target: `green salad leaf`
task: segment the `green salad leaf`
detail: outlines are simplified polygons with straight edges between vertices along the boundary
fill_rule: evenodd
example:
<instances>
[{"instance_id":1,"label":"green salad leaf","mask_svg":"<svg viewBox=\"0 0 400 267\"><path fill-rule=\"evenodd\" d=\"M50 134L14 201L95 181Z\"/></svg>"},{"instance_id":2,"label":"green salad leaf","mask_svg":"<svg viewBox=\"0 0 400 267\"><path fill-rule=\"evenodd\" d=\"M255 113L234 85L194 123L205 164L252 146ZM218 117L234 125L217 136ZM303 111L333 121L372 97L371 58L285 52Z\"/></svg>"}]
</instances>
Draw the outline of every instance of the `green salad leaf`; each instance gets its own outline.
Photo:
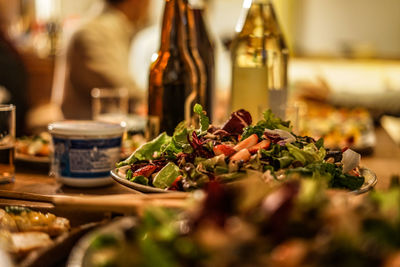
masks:
<instances>
[{"instance_id":1,"label":"green salad leaf","mask_svg":"<svg viewBox=\"0 0 400 267\"><path fill-rule=\"evenodd\" d=\"M346 174L340 174L334 173L337 175L335 175L331 185L332 188L342 188L350 190L356 190L358 189L364 184L365 178L361 176L361 177L354 176Z\"/></svg>"},{"instance_id":2,"label":"green salad leaf","mask_svg":"<svg viewBox=\"0 0 400 267\"><path fill-rule=\"evenodd\" d=\"M326 153L324 148L316 149L318 148L314 145L316 144L311 143L305 146L301 149L292 144L287 143L286 146L291 155L297 160L301 162L304 165L306 165L316 161L322 161L324 158Z\"/></svg>"},{"instance_id":3,"label":"green salad leaf","mask_svg":"<svg viewBox=\"0 0 400 267\"><path fill-rule=\"evenodd\" d=\"M149 183L148 177L147 179L145 176L140 175L138 176L134 176L134 177L130 179L130 181L138 184L145 185L147 186Z\"/></svg>"},{"instance_id":4,"label":"green salad leaf","mask_svg":"<svg viewBox=\"0 0 400 267\"><path fill-rule=\"evenodd\" d=\"M263 136L265 129L265 127L261 125L257 125L253 126L251 125L246 127L245 127L243 132L241 140L245 140L246 139L250 136L254 134L256 134L257 135L259 139Z\"/></svg>"},{"instance_id":5,"label":"green salad leaf","mask_svg":"<svg viewBox=\"0 0 400 267\"><path fill-rule=\"evenodd\" d=\"M290 132L291 132L291 128L290 121L284 121L280 118L275 116L269 108L268 110L263 113L264 119L264 121L259 121L263 123L264 123L265 127L271 130L278 129L284 130Z\"/></svg>"},{"instance_id":6,"label":"green salad leaf","mask_svg":"<svg viewBox=\"0 0 400 267\"><path fill-rule=\"evenodd\" d=\"M196 104L193 109L196 114L198 114L200 122L200 127L199 132L200 130L199 134L203 134L203 133L207 132L208 129L210 124L209 119L206 115L204 111L203 112L203 108L200 104Z\"/></svg>"},{"instance_id":7,"label":"green salad leaf","mask_svg":"<svg viewBox=\"0 0 400 267\"><path fill-rule=\"evenodd\" d=\"M290 121L284 121L278 117L277 117L273 114L271 110L267 110L267 111L263 113L263 115L264 119L259 121L256 125L252 125L245 127L244 131L243 132L241 140L243 140L247 138L253 134L257 134L257 135L260 139L264 133L265 129L271 129L269 130L279 129L291 132L292 126L290 125Z\"/></svg>"},{"instance_id":8,"label":"green salad leaf","mask_svg":"<svg viewBox=\"0 0 400 267\"><path fill-rule=\"evenodd\" d=\"M321 162L314 162L304 167L301 167L289 169L286 172L288 178L298 175L305 178L311 178L317 180L325 180L330 188L344 188L350 190L357 190L363 185L365 177L361 177L353 176L346 174L342 174L341 168L336 168L335 164L319 161Z\"/></svg>"},{"instance_id":9,"label":"green salad leaf","mask_svg":"<svg viewBox=\"0 0 400 267\"><path fill-rule=\"evenodd\" d=\"M187 138L191 133L194 130L186 127L186 122L181 122L175 129L175 130L170 142L164 144L161 148L161 152L166 154L165 155L170 159L175 159L177 154L181 152L187 153L191 153L192 152L192 148L189 143Z\"/></svg>"},{"instance_id":10,"label":"green salad leaf","mask_svg":"<svg viewBox=\"0 0 400 267\"><path fill-rule=\"evenodd\" d=\"M160 152L162 146L171 142L171 138L172 137L168 136L165 132L161 134L158 137L151 141L144 144L140 147L125 160L117 164L117 168L128 165L133 164L138 161L150 160L154 159L154 155L156 152Z\"/></svg>"},{"instance_id":11,"label":"green salad leaf","mask_svg":"<svg viewBox=\"0 0 400 267\"><path fill-rule=\"evenodd\" d=\"M154 186L161 189L165 189L170 187L171 185L180 174L180 170L178 166L171 162L170 162L160 170L154 178L153 183Z\"/></svg>"}]
</instances>

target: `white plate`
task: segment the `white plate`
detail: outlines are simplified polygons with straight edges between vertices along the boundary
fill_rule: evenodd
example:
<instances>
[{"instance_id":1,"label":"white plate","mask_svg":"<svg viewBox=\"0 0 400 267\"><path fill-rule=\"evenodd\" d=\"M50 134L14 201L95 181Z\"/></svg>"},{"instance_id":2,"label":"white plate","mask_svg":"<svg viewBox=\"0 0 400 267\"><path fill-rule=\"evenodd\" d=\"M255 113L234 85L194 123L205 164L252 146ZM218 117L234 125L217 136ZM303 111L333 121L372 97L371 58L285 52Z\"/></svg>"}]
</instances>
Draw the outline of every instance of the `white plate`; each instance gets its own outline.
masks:
<instances>
[{"instance_id":1,"label":"white plate","mask_svg":"<svg viewBox=\"0 0 400 267\"><path fill-rule=\"evenodd\" d=\"M50 157L40 156L34 156L23 154L16 152L15 155L16 160L28 162L39 163L50 163Z\"/></svg>"},{"instance_id":2,"label":"white plate","mask_svg":"<svg viewBox=\"0 0 400 267\"><path fill-rule=\"evenodd\" d=\"M169 190L165 190L157 188L151 186L147 186L139 184L129 181L124 177L117 174L117 169L111 170L111 175L114 180L119 183L132 189L145 193L175 193L178 191ZM371 170L367 168L363 167L360 170L361 174L365 179L364 183L361 188L357 190L351 191L351 193L358 194L366 193L372 189L376 185L377 181L377 177L375 173Z\"/></svg>"},{"instance_id":3,"label":"white plate","mask_svg":"<svg viewBox=\"0 0 400 267\"><path fill-rule=\"evenodd\" d=\"M377 177L375 173L371 170L367 168L363 167L361 168L360 169L361 175L364 176L365 180L363 185L362 185L360 189L353 191L352 192L352 193L359 194L365 193L373 189L377 182Z\"/></svg>"},{"instance_id":4,"label":"white plate","mask_svg":"<svg viewBox=\"0 0 400 267\"><path fill-rule=\"evenodd\" d=\"M121 217L114 220L110 223L100 227L99 228L88 233L81 238L74 247L71 252L66 266L69 267L81 267L85 266L85 260L88 255L88 252L95 239L96 238L102 235L109 235L114 236L120 238L125 238L125 234L124 234L127 230L131 229L137 225L137 220L133 217Z\"/></svg>"}]
</instances>

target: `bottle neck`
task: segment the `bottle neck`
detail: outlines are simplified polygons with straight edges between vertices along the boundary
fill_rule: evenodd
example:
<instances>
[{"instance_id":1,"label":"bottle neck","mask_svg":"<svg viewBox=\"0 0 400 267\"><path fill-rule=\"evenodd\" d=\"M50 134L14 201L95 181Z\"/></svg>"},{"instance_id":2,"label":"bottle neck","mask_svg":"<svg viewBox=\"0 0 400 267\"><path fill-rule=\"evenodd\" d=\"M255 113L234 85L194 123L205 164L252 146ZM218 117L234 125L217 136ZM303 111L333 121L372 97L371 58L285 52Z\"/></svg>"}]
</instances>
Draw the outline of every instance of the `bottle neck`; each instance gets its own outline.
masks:
<instances>
[{"instance_id":1,"label":"bottle neck","mask_svg":"<svg viewBox=\"0 0 400 267\"><path fill-rule=\"evenodd\" d=\"M177 43L178 29L177 25L179 19L179 15L177 11L177 0L166 0L165 3L163 18L161 37L161 42L160 51L167 51L171 49L171 46L174 46L174 43Z\"/></svg>"},{"instance_id":2,"label":"bottle neck","mask_svg":"<svg viewBox=\"0 0 400 267\"><path fill-rule=\"evenodd\" d=\"M188 41L188 32L185 30L188 25L188 19L186 9L188 8L188 4L187 0L166 0L165 3L161 36L161 42L160 51L176 51L182 49Z\"/></svg>"},{"instance_id":3,"label":"bottle neck","mask_svg":"<svg viewBox=\"0 0 400 267\"><path fill-rule=\"evenodd\" d=\"M276 35L276 36L281 35L281 32L277 17L275 12L274 7L270 0L244 0L243 5L242 13L238 23L236 27L236 31L241 35L250 35L255 36Z\"/></svg>"}]
</instances>

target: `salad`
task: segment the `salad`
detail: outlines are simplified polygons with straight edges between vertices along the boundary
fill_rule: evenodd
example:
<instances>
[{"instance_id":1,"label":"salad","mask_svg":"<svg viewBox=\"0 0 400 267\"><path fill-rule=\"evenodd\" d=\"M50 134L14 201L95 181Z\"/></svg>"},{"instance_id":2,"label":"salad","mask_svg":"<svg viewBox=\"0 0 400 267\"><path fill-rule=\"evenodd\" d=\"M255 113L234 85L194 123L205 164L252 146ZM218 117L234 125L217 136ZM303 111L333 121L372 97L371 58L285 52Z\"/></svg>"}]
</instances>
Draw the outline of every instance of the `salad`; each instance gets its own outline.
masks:
<instances>
[{"instance_id":1,"label":"salad","mask_svg":"<svg viewBox=\"0 0 400 267\"><path fill-rule=\"evenodd\" d=\"M185 122L180 123L176 128L173 137L163 133L153 140L141 146L125 160L117 164L117 174L132 182L167 190L189 191L202 188L211 181L217 181L223 183L232 182L244 177L250 173L258 175L267 182L279 181L288 179L305 177L326 180L330 188L342 188L350 190L358 190L363 184L365 179L360 173L358 168L361 156L348 148L341 151L330 151L325 149L323 139L316 140L306 136L297 136L292 132L290 122L278 118L268 109L264 114L264 119L252 125L252 119L250 113L244 110L239 110L233 113L225 124L221 127L212 126L201 105L195 104L194 111L199 117L199 127L187 126Z\"/></svg>"},{"instance_id":2,"label":"salad","mask_svg":"<svg viewBox=\"0 0 400 267\"><path fill-rule=\"evenodd\" d=\"M124 227L114 227L112 231L101 233L92 238L89 246L84 252L82 267L127 266L265 266L284 267L307 266L399 266L400 254L400 187L396 184L387 192L375 191L360 198L337 190L325 190L327 185L319 180L303 179L289 181L269 186L259 180L234 189L225 187L215 182L209 183L206 188L207 196L203 203L197 209L183 213L171 209L149 208L129 226L125 222Z\"/></svg>"}]
</instances>

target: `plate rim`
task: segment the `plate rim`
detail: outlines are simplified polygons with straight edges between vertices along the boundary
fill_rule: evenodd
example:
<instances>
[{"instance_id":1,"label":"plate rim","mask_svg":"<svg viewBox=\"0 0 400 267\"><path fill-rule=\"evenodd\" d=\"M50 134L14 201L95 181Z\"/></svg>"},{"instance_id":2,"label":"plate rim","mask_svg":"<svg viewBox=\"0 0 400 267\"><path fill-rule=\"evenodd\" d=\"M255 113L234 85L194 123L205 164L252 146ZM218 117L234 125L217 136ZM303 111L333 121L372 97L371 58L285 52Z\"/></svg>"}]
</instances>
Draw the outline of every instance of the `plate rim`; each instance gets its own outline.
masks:
<instances>
[{"instance_id":1,"label":"plate rim","mask_svg":"<svg viewBox=\"0 0 400 267\"><path fill-rule=\"evenodd\" d=\"M37 156L29 155L17 152L15 152L15 159L21 161L37 163L50 163L50 156Z\"/></svg>"},{"instance_id":2,"label":"plate rim","mask_svg":"<svg viewBox=\"0 0 400 267\"><path fill-rule=\"evenodd\" d=\"M66 267L82 267L83 265L86 254L95 237L96 237L102 234L117 233L123 231L123 229L127 229L132 227L136 227L138 222L137 217L133 216L125 216L123 217L118 217L112 220L103 223L92 229L86 233L79 239L71 250L66 262Z\"/></svg>"},{"instance_id":3,"label":"plate rim","mask_svg":"<svg viewBox=\"0 0 400 267\"><path fill-rule=\"evenodd\" d=\"M125 178L123 178L116 172L117 168L114 169L109 172L114 181L131 189L144 193L176 193L181 191L165 190L149 186L139 184L129 181ZM374 188L378 181L376 173L370 169L363 166L359 168L361 173L365 177L367 174L369 177L368 181L364 181L364 183L360 189L354 190L348 192L357 195L368 192ZM187 193L186 191L181 193Z\"/></svg>"},{"instance_id":4,"label":"plate rim","mask_svg":"<svg viewBox=\"0 0 400 267\"><path fill-rule=\"evenodd\" d=\"M359 189L351 191L349 192L352 193L353 193L357 195L362 194L368 192L373 189L376 185L378 181L378 179L376 173L367 167L361 166L359 169L362 175L366 178L368 178L366 176L367 174L370 178L368 181L364 181L364 184ZM366 184L365 184L366 182L368 183Z\"/></svg>"},{"instance_id":5,"label":"plate rim","mask_svg":"<svg viewBox=\"0 0 400 267\"><path fill-rule=\"evenodd\" d=\"M144 193L176 193L181 191L165 190L154 187L143 185L129 181L125 178L123 178L116 172L117 168L114 169L110 171L110 173L114 181L131 189ZM181 192L184 193L188 193L186 192Z\"/></svg>"}]
</instances>

